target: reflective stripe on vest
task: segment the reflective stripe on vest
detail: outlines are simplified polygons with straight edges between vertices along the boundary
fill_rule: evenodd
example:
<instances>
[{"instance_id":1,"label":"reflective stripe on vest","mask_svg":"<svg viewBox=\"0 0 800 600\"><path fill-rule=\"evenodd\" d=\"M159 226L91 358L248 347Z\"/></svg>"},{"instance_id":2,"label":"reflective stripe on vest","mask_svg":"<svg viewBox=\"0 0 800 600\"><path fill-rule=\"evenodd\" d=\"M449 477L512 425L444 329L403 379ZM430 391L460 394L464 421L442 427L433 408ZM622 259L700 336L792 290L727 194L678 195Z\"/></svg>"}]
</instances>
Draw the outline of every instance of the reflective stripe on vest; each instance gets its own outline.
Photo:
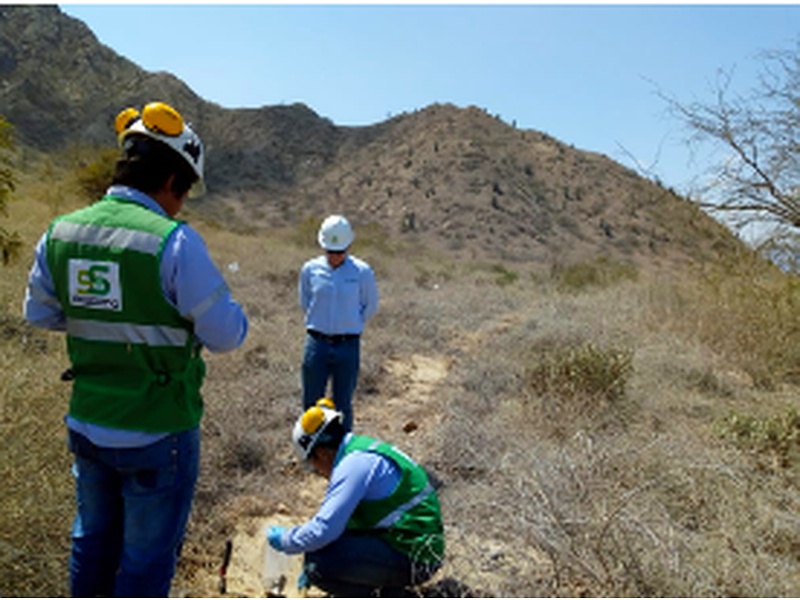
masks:
<instances>
[{"instance_id":1,"label":"reflective stripe on vest","mask_svg":"<svg viewBox=\"0 0 800 600\"><path fill-rule=\"evenodd\" d=\"M75 337L93 341L129 343L141 344L153 347L164 346L183 347L187 342L189 333L185 329L163 326L151 326L138 324L106 322L92 320L74 319L67 319L67 333Z\"/></svg>"},{"instance_id":2,"label":"reflective stripe on vest","mask_svg":"<svg viewBox=\"0 0 800 600\"><path fill-rule=\"evenodd\" d=\"M375 525L376 528L388 528L395 524L404 514L425 500L429 494L434 491L432 486L429 482L425 488L411 499L394 510Z\"/></svg>"},{"instance_id":3,"label":"reflective stripe on vest","mask_svg":"<svg viewBox=\"0 0 800 600\"><path fill-rule=\"evenodd\" d=\"M162 240L161 236L146 232L136 230L59 221L54 226L51 233L51 239L72 242L77 242L100 247L121 247L152 255L156 255L159 251Z\"/></svg>"}]
</instances>

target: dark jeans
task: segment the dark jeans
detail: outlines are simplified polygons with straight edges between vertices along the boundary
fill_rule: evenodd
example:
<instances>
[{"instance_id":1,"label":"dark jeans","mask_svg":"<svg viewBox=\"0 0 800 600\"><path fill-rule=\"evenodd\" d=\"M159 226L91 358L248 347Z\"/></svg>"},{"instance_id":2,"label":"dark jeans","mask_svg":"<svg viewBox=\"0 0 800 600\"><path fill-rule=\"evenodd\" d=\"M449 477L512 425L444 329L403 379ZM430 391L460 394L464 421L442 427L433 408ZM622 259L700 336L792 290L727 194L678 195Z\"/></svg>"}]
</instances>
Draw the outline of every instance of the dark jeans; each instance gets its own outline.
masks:
<instances>
[{"instance_id":1,"label":"dark jeans","mask_svg":"<svg viewBox=\"0 0 800 600\"><path fill-rule=\"evenodd\" d=\"M120 449L98 447L80 434L69 431L69 446L75 457L73 468L76 484L77 512L73 526L70 565L70 592L73 597L167 597L189 515L198 473L200 440L199 429L195 429L171 435L158 442L142 448Z\"/></svg>"},{"instance_id":2,"label":"dark jeans","mask_svg":"<svg viewBox=\"0 0 800 600\"><path fill-rule=\"evenodd\" d=\"M337 597L370 597L379 593L385 597L400 597L406 587L424 582L436 572L438 566L423 566L414 564L407 556L395 550L375 535L346 533L334 542L316 551L307 553L304 562L304 571L310 583Z\"/></svg>"},{"instance_id":3,"label":"dark jeans","mask_svg":"<svg viewBox=\"0 0 800 600\"><path fill-rule=\"evenodd\" d=\"M306 338L302 368L303 399L304 409L314 406L317 400L326 396L328 379L332 380L332 399L336 407L344 416L343 424L346 431L351 431L353 422L352 399L357 383L360 361L360 338L355 338L333 342L317 339L307 333Z\"/></svg>"}]
</instances>

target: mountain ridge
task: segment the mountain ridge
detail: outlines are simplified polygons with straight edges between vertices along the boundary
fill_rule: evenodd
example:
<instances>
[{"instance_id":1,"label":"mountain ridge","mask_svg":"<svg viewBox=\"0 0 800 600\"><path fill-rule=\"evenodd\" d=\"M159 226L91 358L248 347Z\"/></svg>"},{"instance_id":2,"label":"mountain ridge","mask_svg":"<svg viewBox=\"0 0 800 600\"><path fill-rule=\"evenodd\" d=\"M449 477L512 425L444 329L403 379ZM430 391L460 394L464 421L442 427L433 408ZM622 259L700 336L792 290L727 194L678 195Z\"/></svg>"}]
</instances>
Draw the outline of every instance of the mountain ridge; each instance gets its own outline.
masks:
<instances>
[{"instance_id":1,"label":"mountain ridge","mask_svg":"<svg viewBox=\"0 0 800 600\"><path fill-rule=\"evenodd\" d=\"M121 108L159 99L175 105L199 132L207 147L206 176L209 194L192 207L229 228L262 228L286 226L334 212L347 213L356 227L374 222L391 235L474 258L531 262L552 266L600 256L641 264L704 260L741 246L735 237L696 206L601 154L579 150L540 131L519 129L477 107L436 104L365 127L337 126L302 103L254 108L228 109L202 99L173 74L147 72L101 43L87 26L53 6L0 6L0 111L15 128L21 145L53 153L76 143L113 146L113 119Z\"/></svg>"}]
</instances>

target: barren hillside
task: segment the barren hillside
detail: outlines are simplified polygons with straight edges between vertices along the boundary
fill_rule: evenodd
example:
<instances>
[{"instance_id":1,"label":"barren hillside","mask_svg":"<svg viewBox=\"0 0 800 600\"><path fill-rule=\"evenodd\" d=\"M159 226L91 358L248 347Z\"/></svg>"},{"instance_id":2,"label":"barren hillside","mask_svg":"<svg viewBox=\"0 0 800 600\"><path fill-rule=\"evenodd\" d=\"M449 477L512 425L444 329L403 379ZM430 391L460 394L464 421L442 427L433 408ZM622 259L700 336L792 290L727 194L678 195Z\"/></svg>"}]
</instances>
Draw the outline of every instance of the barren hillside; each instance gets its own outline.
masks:
<instances>
[{"instance_id":1,"label":"barren hillside","mask_svg":"<svg viewBox=\"0 0 800 600\"><path fill-rule=\"evenodd\" d=\"M326 213L344 212L359 226L376 226L417 244L472 259L533 262L545 270L598 255L639 265L696 262L731 253L739 244L731 234L691 203L602 155L578 149L535 130L521 130L491 115L484 108L435 105L367 127L339 127L302 104L231 110L202 100L172 74L147 72L101 44L85 25L51 5L0 6L0 77L0 111L15 127L20 146L47 153L51 160L79 144L114 145L112 122L120 108L158 99L173 103L202 135L207 147L208 194L195 209L224 228L241 230L296 225Z\"/></svg>"}]
</instances>

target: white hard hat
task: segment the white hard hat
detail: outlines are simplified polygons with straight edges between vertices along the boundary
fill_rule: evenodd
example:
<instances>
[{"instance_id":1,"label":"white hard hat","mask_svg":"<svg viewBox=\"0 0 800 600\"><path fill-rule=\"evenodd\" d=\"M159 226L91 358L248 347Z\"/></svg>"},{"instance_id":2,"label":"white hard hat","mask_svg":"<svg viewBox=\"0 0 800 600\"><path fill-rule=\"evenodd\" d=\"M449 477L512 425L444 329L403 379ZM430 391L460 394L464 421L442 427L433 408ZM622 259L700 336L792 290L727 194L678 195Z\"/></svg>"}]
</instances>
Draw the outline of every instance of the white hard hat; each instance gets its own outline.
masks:
<instances>
[{"instance_id":1,"label":"white hard hat","mask_svg":"<svg viewBox=\"0 0 800 600\"><path fill-rule=\"evenodd\" d=\"M318 243L324 250L339 251L345 250L350 246L354 239L354 233L347 219L339 215L330 215L321 224L318 234Z\"/></svg>"},{"instance_id":2,"label":"white hard hat","mask_svg":"<svg viewBox=\"0 0 800 600\"><path fill-rule=\"evenodd\" d=\"M132 134L140 134L164 143L174 150L187 162L194 172L197 178L189 192L190 197L196 197L202 195L205 191L203 170L204 164L204 147L198 135L194 132L189 124L185 124L180 113L168 104L161 102L152 102L145 105L141 113L133 108L127 108L120 112L115 120L115 129L118 136L118 143L122 148L126 138Z\"/></svg>"},{"instance_id":3,"label":"white hard hat","mask_svg":"<svg viewBox=\"0 0 800 600\"><path fill-rule=\"evenodd\" d=\"M298 455L303 461L307 460L316 445L324 436L325 432L329 425L337 420L341 422L343 417L342 413L336 410L332 401L326 397L317 401L316 405L306 410L295 424L292 435L293 446Z\"/></svg>"}]
</instances>

